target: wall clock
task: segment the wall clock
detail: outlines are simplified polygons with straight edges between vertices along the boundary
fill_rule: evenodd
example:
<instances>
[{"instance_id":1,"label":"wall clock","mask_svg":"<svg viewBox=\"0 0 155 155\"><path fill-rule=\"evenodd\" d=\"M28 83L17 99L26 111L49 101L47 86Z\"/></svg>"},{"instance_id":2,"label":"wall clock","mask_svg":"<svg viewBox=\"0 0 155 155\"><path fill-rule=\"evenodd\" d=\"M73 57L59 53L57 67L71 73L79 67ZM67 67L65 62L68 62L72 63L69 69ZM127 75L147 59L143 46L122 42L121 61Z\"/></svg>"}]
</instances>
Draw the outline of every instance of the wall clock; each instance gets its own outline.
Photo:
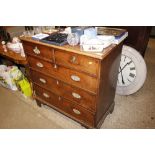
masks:
<instances>
[{"instance_id":1,"label":"wall clock","mask_svg":"<svg viewBox=\"0 0 155 155\"><path fill-rule=\"evenodd\" d=\"M142 87L144 83L146 78L147 70L145 62L143 58L138 51L133 48L129 46L124 45L123 44L122 53L119 70L118 79L117 84L116 93L120 95L128 95L132 94L136 92Z\"/></svg>"}]
</instances>

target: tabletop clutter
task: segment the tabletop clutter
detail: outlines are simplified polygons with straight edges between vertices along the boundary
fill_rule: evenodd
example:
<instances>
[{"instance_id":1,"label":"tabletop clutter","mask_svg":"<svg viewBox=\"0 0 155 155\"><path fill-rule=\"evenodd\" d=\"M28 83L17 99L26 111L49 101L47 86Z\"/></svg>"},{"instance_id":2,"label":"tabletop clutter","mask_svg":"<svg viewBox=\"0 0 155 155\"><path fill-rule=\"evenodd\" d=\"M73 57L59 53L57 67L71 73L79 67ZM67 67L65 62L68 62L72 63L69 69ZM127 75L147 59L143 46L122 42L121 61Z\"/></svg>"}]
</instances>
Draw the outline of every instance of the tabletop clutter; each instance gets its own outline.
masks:
<instances>
[{"instance_id":1,"label":"tabletop clutter","mask_svg":"<svg viewBox=\"0 0 155 155\"><path fill-rule=\"evenodd\" d=\"M118 44L128 36L128 32L125 31L127 30L111 28L107 27L68 27L60 31L55 30L54 28L49 31L39 31L41 32L37 34L31 33L35 35L30 35L32 38L32 39L40 41L45 43L52 44L60 46L62 46L66 44L68 44L71 46L81 45L80 46L80 50L84 52L94 52L92 53L99 52L103 52L105 48L106 48L112 44ZM26 33L28 34L25 36L29 36L30 33Z\"/></svg>"},{"instance_id":2,"label":"tabletop clutter","mask_svg":"<svg viewBox=\"0 0 155 155\"><path fill-rule=\"evenodd\" d=\"M12 51L21 55L21 57L25 57L25 55L22 43L21 43L19 38L17 37L13 37L12 42L8 41L9 42L3 41L1 42L3 50L5 51L3 52L7 52L8 50L8 49Z\"/></svg>"}]
</instances>

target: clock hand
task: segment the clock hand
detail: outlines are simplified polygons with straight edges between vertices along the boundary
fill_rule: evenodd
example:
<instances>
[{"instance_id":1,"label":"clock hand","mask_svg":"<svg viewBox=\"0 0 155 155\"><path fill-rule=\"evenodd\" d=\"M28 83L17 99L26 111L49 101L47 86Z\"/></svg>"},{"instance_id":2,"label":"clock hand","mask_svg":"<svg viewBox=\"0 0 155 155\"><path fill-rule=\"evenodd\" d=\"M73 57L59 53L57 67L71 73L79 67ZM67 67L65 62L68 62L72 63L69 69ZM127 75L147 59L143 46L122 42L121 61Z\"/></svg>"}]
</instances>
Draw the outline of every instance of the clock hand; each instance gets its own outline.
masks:
<instances>
[{"instance_id":1,"label":"clock hand","mask_svg":"<svg viewBox=\"0 0 155 155\"><path fill-rule=\"evenodd\" d=\"M119 72L119 73L128 65L133 61L129 61L131 62L126 63Z\"/></svg>"},{"instance_id":2,"label":"clock hand","mask_svg":"<svg viewBox=\"0 0 155 155\"><path fill-rule=\"evenodd\" d=\"M122 83L125 84L122 73L122 71L121 67L120 67L122 80Z\"/></svg>"}]
</instances>

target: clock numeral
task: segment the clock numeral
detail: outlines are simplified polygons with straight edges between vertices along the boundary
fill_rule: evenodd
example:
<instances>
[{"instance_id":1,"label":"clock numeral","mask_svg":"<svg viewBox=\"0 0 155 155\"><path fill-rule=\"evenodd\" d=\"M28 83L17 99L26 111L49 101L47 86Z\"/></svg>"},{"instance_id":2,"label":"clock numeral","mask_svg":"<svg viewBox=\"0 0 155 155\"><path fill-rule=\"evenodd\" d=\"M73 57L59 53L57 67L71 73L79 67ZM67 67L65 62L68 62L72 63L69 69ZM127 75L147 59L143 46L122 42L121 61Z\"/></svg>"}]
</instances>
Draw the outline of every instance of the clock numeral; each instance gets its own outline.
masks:
<instances>
[{"instance_id":1,"label":"clock numeral","mask_svg":"<svg viewBox=\"0 0 155 155\"><path fill-rule=\"evenodd\" d=\"M135 67L131 67L130 70L135 70Z\"/></svg>"},{"instance_id":2,"label":"clock numeral","mask_svg":"<svg viewBox=\"0 0 155 155\"><path fill-rule=\"evenodd\" d=\"M124 57L124 61L125 63L126 56Z\"/></svg>"},{"instance_id":3,"label":"clock numeral","mask_svg":"<svg viewBox=\"0 0 155 155\"><path fill-rule=\"evenodd\" d=\"M135 77L135 74L131 73L128 75L133 78Z\"/></svg>"}]
</instances>

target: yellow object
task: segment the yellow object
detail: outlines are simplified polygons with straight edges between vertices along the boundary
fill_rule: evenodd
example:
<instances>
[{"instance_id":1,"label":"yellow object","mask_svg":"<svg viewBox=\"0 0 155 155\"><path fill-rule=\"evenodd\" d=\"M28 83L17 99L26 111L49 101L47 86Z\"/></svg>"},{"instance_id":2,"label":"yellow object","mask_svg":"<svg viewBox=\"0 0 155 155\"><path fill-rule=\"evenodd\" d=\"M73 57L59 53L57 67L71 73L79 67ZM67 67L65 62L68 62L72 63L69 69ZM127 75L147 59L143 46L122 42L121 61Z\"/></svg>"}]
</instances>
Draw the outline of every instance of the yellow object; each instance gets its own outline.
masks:
<instances>
[{"instance_id":1,"label":"yellow object","mask_svg":"<svg viewBox=\"0 0 155 155\"><path fill-rule=\"evenodd\" d=\"M32 90L30 84L26 78L23 78L23 79L17 82L17 83L20 87L21 90L25 96L30 97L32 96Z\"/></svg>"}]
</instances>

